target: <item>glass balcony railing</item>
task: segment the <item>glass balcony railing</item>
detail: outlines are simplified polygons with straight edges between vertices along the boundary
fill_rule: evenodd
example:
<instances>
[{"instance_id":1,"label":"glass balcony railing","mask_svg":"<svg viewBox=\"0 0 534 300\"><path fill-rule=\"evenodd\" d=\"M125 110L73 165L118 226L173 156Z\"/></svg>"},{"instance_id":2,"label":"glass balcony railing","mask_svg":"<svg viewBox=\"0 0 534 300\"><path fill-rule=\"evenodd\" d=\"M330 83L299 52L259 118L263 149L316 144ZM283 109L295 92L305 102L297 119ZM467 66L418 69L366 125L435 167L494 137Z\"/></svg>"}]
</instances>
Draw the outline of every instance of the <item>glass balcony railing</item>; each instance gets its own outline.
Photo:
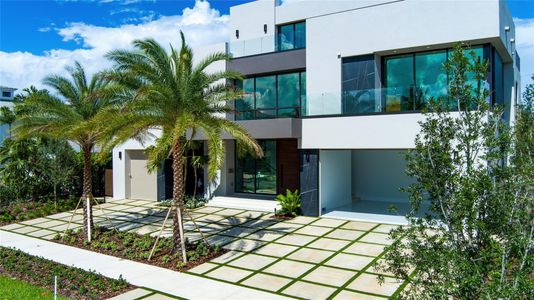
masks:
<instances>
[{"instance_id":1,"label":"glass balcony railing","mask_svg":"<svg viewBox=\"0 0 534 300\"><path fill-rule=\"evenodd\" d=\"M423 88L411 87L397 87L373 89L367 89L342 92L308 93L306 96L306 103L303 102L303 116L343 115L358 115L382 113L415 112L420 111L424 108L431 97L439 97L446 96L446 94L440 94L431 95Z\"/></svg>"},{"instance_id":2,"label":"glass balcony railing","mask_svg":"<svg viewBox=\"0 0 534 300\"><path fill-rule=\"evenodd\" d=\"M231 55L235 58L254 55L274 52L276 49L276 39L274 35L271 35L258 38L245 40L240 40L233 42L229 43L229 51Z\"/></svg>"}]
</instances>

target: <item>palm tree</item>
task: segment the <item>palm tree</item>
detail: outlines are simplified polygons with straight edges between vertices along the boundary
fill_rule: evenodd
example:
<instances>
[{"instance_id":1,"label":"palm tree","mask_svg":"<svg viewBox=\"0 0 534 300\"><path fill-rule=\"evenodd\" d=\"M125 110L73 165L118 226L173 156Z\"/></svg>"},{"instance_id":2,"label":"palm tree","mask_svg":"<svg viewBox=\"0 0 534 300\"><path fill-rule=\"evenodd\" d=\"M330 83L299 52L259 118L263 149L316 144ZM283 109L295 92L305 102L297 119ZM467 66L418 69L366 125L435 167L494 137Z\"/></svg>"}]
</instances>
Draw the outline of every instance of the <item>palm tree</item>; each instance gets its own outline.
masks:
<instances>
[{"instance_id":1,"label":"palm tree","mask_svg":"<svg viewBox=\"0 0 534 300\"><path fill-rule=\"evenodd\" d=\"M43 83L56 91L58 95L52 95L46 90L29 89L27 94L17 109L18 114L14 129L15 134L20 138L36 136L43 136L70 141L78 145L83 153L83 190L82 194L84 218L84 233L90 242L90 232L93 227L92 200L92 182L91 171L92 167L91 154L102 135L100 128L92 125L92 120L106 108L115 104L114 95L116 93L109 81L100 74L93 75L89 82L82 66L77 61L73 67L67 67L70 78L57 75L51 75L44 78Z\"/></svg>"},{"instance_id":2,"label":"palm tree","mask_svg":"<svg viewBox=\"0 0 534 300\"><path fill-rule=\"evenodd\" d=\"M193 66L193 52L186 42L181 31L182 46L179 52L171 46L170 54L153 39L137 40L133 42L134 51L116 50L111 52L106 56L114 62L114 69L108 76L130 91L130 99L123 109L110 109L104 118L108 131L108 135L114 137L107 147L112 147L131 138L143 139L149 136L151 131L159 130L161 135L155 139L155 145L147 150L149 170L153 171L157 169L165 158L172 157L173 183L173 232L174 252L181 248L183 262L187 261L182 218L184 207L184 188L185 184L184 171L186 143L201 131L207 140L209 156L208 163L208 177L212 180L220 168L224 157L224 150L221 135L223 131L231 135L258 156L263 155L261 148L243 127L225 118L225 114L231 110L226 101L238 98L241 94L225 83L229 79L242 79L242 75L232 71L226 71L207 73L206 68L216 62L230 59L226 53L213 53L197 64Z\"/></svg>"}]
</instances>

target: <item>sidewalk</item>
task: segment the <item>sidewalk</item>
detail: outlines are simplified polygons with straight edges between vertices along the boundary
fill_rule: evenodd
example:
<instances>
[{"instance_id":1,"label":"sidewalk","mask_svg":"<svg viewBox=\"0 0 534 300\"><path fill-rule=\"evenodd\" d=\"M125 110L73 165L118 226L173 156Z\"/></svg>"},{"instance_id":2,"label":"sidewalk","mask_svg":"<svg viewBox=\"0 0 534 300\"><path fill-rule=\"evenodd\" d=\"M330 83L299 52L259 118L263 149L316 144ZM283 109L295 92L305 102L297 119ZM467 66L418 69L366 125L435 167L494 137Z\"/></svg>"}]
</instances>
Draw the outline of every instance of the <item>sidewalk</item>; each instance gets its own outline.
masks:
<instances>
[{"instance_id":1,"label":"sidewalk","mask_svg":"<svg viewBox=\"0 0 534 300\"><path fill-rule=\"evenodd\" d=\"M180 297L191 299L259 299L263 300L274 299L288 299L281 296L222 282L183 273L173 271L158 267L122 259L98 253L59 244L39 239L0 230L0 246L16 248L32 255L38 256L64 264L99 273L104 276L117 279L120 275L131 284L141 287L145 287Z\"/></svg>"}]
</instances>

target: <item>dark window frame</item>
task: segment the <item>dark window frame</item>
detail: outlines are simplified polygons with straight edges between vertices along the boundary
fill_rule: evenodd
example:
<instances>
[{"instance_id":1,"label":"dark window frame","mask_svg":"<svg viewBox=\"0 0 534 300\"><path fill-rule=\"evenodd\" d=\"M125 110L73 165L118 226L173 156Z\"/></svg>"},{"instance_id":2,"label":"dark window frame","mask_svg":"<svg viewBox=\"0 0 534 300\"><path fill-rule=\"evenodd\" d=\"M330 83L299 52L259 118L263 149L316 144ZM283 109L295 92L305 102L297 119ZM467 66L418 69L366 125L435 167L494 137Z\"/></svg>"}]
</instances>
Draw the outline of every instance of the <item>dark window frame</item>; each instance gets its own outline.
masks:
<instances>
[{"instance_id":1,"label":"dark window frame","mask_svg":"<svg viewBox=\"0 0 534 300\"><path fill-rule=\"evenodd\" d=\"M253 109L244 110L240 110L236 109L237 114L241 114L252 113L252 119L244 119L238 118L236 114L233 119L236 121L261 120L265 119L288 118L302 118L302 89L301 91L302 83L302 73L306 73L306 70L302 70L300 71L295 71L280 73L265 75L261 75L245 78L248 79L253 79L254 90L253 95ZM279 76L287 74L298 74L298 106L279 106ZM256 79L260 77L266 77L269 76L275 76L275 106L267 108L257 108L257 101L256 92L257 88L256 83ZM273 118L258 118L257 116L258 112L263 111L272 111L272 110L276 111ZM280 116L279 111L285 109L294 109L296 112L295 116Z\"/></svg>"},{"instance_id":2,"label":"dark window frame","mask_svg":"<svg viewBox=\"0 0 534 300\"><path fill-rule=\"evenodd\" d=\"M240 158L238 156L238 146L237 141L234 141L234 192L236 193L254 195L259 195L270 196L277 195L278 191L277 189L274 194L267 193L249 192L243 191L243 189L239 190L237 184L238 180L238 176L237 165ZM279 158L278 153L278 139L259 139L258 142L269 141L274 141L275 147L276 160L275 165L277 167ZM257 174L258 166L258 158L252 158L254 162L254 173ZM258 190L257 189L257 177L255 174L254 179L254 191ZM276 169L276 190L278 186L278 169Z\"/></svg>"},{"instance_id":3,"label":"dark window frame","mask_svg":"<svg viewBox=\"0 0 534 300\"><path fill-rule=\"evenodd\" d=\"M383 56L381 58L381 72L380 76L381 84L381 88L387 88L387 72L386 59L393 57L408 56L412 56L413 71L413 77L414 89L416 86L416 62L415 55L423 53L429 53L441 51L446 51L446 61L450 60L449 59L449 54L454 48L449 47L447 48L442 48L438 49L426 50ZM488 60L489 65L488 74L486 75L486 79L489 83L490 97L490 101L493 106L494 102L494 93L492 92L494 88L494 58L492 54L494 48L489 43L472 45L471 44L470 48L475 48L482 47L482 59ZM415 110L411 110L396 112L382 112L379 114L404 113L419 113L423 111L417 110L413 109ZM447 84L449 81L449 75L447 72ZM415 98L414 100L414 106L415 104Z\"/></svg>"},{"instance_id":4,"label":"dark window frame","mask_svg":"<svg viewBox=\"0 0 534 300\"><path fill-rule=\"evenodd\" d=\"M305 49L307 43L306 38L304 44L302 47L297 47L296 44L297 37L296 32L296 24L304 24L305 32L306 34L306 20L296 22L292 23L281 24L276 26L276 52L293 51L291 50ZM293 47L289 49L281 49L281 36L282 38L281 28L285 26L289 26L290 25L292 26L293 34L293 39L292 43Z\"/></svg>"}]
</instances>

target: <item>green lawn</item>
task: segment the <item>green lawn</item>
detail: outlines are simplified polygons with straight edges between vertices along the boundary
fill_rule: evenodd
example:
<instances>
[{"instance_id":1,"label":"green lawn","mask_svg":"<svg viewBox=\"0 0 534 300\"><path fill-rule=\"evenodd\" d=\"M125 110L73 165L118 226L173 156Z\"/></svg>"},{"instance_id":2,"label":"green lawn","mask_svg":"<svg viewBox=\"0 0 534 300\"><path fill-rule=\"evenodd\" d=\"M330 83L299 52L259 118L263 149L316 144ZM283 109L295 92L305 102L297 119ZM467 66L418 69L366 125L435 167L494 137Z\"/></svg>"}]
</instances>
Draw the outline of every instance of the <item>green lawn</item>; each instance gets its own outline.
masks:
<instances>
[{"instance_id":1,"label":"green lawn","mask_svg":"<svg viewBox=\"0 0 534 300\"><path fill-rule=\"evenodd\" d=\"M0 294L0 300L32 300L53 299L53 292L30 284L26 282L14 279L9 278L4 276L0 276L0 291L2 291ZM57 299L67 300L71 298L61 297L59 295Z\"/></svg>"}]
</instances>

